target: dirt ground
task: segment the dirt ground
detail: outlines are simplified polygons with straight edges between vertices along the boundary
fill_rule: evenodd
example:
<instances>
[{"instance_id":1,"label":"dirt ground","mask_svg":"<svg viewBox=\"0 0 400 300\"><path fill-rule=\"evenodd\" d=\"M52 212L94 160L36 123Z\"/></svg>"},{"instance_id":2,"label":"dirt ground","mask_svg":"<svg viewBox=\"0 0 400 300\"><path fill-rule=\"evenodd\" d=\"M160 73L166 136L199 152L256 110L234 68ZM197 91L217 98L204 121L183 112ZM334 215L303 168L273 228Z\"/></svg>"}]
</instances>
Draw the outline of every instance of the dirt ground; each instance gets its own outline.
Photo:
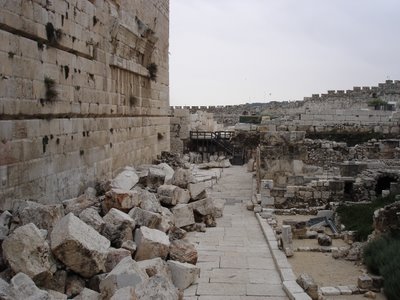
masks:
<instances>
[{"instance_id":1,"label":"dirt ground","mask_svg":"<svg viewBox=\"0 0 400 300\"><path fill-rule=\"evenodd\" d=\"M311 252L295 252L293 257L288 258L289 263L291 264L296 277L303 273L308 273L316 282L320 286L357 285L358 276L362 274L365 270L365 266L341 259L333 259L331 253ZM294 239L293 244L294 248L303 246L314 247L318 247L317 239ZM283 220L288 219L299 221L305 221L314 216L277 216L277 220L280 227ZM355 300L368 299L360 295L353 295L349 296L326 297L327 300ZM338 247L347 245L342 239L333 239L333 246ZM376 300L384 300L386 299L383 294L377 294Z\"/></svg>"}]
</instances>

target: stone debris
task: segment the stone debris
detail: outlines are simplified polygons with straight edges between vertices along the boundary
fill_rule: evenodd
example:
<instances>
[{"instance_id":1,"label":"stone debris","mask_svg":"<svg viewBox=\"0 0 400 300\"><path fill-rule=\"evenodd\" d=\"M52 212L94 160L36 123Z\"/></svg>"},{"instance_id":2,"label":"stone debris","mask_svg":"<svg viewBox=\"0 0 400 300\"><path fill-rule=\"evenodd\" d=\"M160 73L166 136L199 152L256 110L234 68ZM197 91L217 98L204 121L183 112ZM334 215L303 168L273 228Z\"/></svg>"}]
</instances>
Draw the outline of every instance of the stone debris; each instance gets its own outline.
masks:
<instances>
[{"instance_id":1,"label":"stone debris","mask_svg":"<svg viewBox=\"0 0 400 300\"><path fill-rule=\"evenodd\" d=\"M303 273L298 277L296 281L303 289L313 300L317 300L319 299L318 290L318 286L315 282L313 278L309 275L305 273Z\"/></svg>"},{"instance_id":2,"label":"stone debris","mask_svg":"<svg viewBox=\"0 0 400 300\"><path fill-rule=\"evenodd\" d=\"M101 271L105 270L105 263L107 256L107 251L110 246L110 241L101 235L91 227L70 213L59 221L55 226L51 234L51 249L56 257L72 270L86 278L92 277Z\"/></svg>"},{"instance_id":3,"label":"stone debris","mask_svg":"<svg viewBox=\"0 0 400 300\"><path fill-rule=\"evenodd\" d=\"M173 240L170 245L169 252L169 256L171 260L178 261L184 263L189 263L195 265L197 262L198 258L198 254L196 249L194 245L184 240L179 239L177 240Z\"/></svg>"},{"instance_id":4,"label":"stone debris","mask_svg":"<svg viewBox=\"0 0 400 300\"><path fill-rule=\"evenodd\" d=\"M175 172L166 164L135 169L127 167L112 180L104 183L100 192L105 191L102 196L97 197L95 190L90 188L82 195L76 198L64 201L62 205L46 205L31 201L20 201L11 212L5 211L0 216L0 237L3 241L2 248L3 269L9 266L1 277L10 281L12 273L19 273L9 282L0 280L0 298L11 299L32 298L21 296L31 294L38 299L150 299L154 297L167 300L182 299L183 293L178 290L188 287L199 275L199 268L195 266L199 257L195 246L184 239L187 231L205 231L206 226L215 223L215 217L223 214L224 201L208 199L204 183L193 183L191 172L187 169L181 169ZM40 290L34 283L46 290ZM14 289L18 285L25 287Z\"/></svg>"},{"instance_id":5,"label":"stone debris","mask_svg":"<svg viewBox=\"0 0 400 300\"><path fill-rule=\"evenodd\" d=\"M115 208L124 212L129 212L132 208L140 205L140 193L136 190L132 190L128 191L119 189L112 189L105 194L104 202L102 202L102 206L104 213L107 213L111 208Z\"/></svg>"},{"instance_id":6,"label":"stone debris","mask_svg":"<svg viewBox=\"0 0 400 300\"><path fill-rule=\"evenodd\" d=\"M143 282L148 279L148 275L140 268L137 262L130 257L126 257L121 260L119 264L101 281L99 286L101 293L104 298L109 298L118 290L122 288L129 287L135 287Z\"/></svg>"},{"instance_id":7,"label":"stone debris","mask_svg":"<svg viewBox=\"0 0 400 300\"><path fill-rule=\"evenodd\" d=\"M139 261L142 260L151 259L157 257L166 258L169 252L170 242L168 236L164 233L158 230L143 226L135 230L135 242L137 245L137 250L135 256L135 260Z\"/></svg>"},{"instance_id":8,"label":"stone debris","mask_svg":"<svg viewBox=\"0 0 400 300\"><path fill-rule=\"evenodd\" d=\"M195 282L200 275L200 268L188 263L183 263L176 261L170 260L167 262L171 270L172 276L172 278L174 285L180 289L184 289L188 288L191 284Z\"/></svg>"},{"instance_id":9,"label":"stone debris","mask_svg":"<svg viewBox=\"0 0 400 300\"><path fill-rule=\"evenodd\" d=\"M321 287L320 289L321 291L323 296L339 296L340 294L340 290L338 288L334 287Z\"/></svg>"},{"instance_id":10,"label":"stone debris","mask_svg":"<svg viewBox=\"0 0 400 300\"><path fill-rule=\"evenodd\" d=\"M4 240L2 245L4 258L8 263L14 273L18 273L20 272L24 273L34 280L37 283L42 283L49 279L56 270L55 266L55 262L51 254L50 247L38 228L32 223L19 227L10 235Z\"/></svg>"},{"instance_id":11,"label":"stone debris","mask_svg":"<svg viewBox=\"0 0 400 300\"><path fill-rule=\"evenodd\" d=\"M363 295L365 298L374 299L376 298L376 293L373 292L373 291L369 291L363 294L365 295Z\"/></svg>"},{"instance_id":12,"label":"stone debris","mask_svg":"<svg viewBox=\"0 0 400 300\"><path fill-rule=\"evenodd\" d=\"M318 244L322 246L331 246L332 244L332 238L327 235L319 235L318 238Z\"/></svg>"},{"instance_id":13,"label":"stone debris","mask_svg":"<svg viewBox=\"0 0 400 300\"><path fill-rule=\"evenodd\" d=\"M367 274L363 274L358 277L358 286L360 289L369 290L373 288L373 281L371 277Z\"/></svg>"},{"instance_id":14,"label":"stone debris","mask_svg":"<svg viewBox=\"0 0 400 300\"><path fill-rule=\"evenodd\" d=\"M123 171L116 176L111 182L111 187L117 189L119 189L127 191L132 189L139 181L139 177L136 173L135 169L131 167L125 167Z\"/></svg>"}]
</instances>

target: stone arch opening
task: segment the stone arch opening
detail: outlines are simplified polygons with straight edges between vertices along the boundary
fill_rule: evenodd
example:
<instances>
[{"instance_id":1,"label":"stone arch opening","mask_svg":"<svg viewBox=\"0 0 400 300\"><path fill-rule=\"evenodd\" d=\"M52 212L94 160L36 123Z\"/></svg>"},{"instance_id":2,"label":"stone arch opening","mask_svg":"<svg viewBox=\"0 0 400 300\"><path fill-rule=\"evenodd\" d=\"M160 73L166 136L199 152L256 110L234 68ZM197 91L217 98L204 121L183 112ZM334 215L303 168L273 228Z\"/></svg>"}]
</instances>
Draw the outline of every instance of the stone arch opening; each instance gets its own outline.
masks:
<instances>
[{"instance_id":1,"label":"stone arch opening","mask_svg":"<svg viewBox=\"0 0 400 300\"><path fill-rule=\"evenodd\" d=\"M390 186L392 182L398 182L398 178L394 177L396 176L389 175L385 175L378 178L377 179L375 187L375 192L377 196L381 196L383 190L390 190Z\"/></svg>"}]
</instances>

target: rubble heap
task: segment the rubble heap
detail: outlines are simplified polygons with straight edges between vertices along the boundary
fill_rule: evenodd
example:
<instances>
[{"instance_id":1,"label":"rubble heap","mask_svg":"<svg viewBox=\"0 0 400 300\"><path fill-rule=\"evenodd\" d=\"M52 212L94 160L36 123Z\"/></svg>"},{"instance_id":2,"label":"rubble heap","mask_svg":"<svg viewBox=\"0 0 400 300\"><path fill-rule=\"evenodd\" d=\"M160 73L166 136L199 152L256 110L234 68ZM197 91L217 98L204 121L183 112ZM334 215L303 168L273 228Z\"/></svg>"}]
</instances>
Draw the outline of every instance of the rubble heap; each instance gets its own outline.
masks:
<instances>
[{"instance_id":1,"label":"rubble heap","mask_svg":"<svg viewBox=\"0 0 400 300\"><path fill-rule=\"evenodd\" d=\"M195 181L190 171L182 168L172 169L166 162L156 165L142 165L137 168L127 167L112 180L98 185L98 191L90 188L77 198L71 199L56 205L45 205L30 201L19 201L11 211L4 211L0 216L0 240L2 245L0 260L0 298L5 299L65 299L75 297L74 299L150 299L156 295L159 299L178 299L182 297L182 290L190 286L199 275L200 270L197 266L197 252L194 246L185 239L186 232L190 230L204 231L207 226L216 226L215 218L221 215L221 209L216 207L213 200L208 197L204 183Z\"/></svg>"}]
</instances>

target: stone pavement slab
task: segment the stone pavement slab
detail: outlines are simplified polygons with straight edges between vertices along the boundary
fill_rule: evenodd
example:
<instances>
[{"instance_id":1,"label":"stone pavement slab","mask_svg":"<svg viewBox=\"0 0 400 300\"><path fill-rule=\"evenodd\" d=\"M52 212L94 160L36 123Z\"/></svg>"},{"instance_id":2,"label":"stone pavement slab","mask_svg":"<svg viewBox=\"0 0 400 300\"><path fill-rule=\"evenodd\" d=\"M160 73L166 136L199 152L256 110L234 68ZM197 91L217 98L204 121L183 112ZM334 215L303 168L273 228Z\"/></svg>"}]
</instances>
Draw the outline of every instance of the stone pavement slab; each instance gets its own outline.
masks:
<instances>
[{"instance_id":1,"label":"stone pavement slab","mask_svg":"<svg viewBox=\"0 0 400 300\"><path fill-rule=\"evenodd\" d=\"M188 239L195 244L198 251L198 261L197 265L201 268L200 277L197 284L184 291L186 300L243 300L274 299L279 300L288 299L283 289L281 279L273 261L272 256L254 213L246 210L245 203L252 197L252 174L247 172L244 167L235 166L223 170L222 176L208 193L213 198L226 200L223 217L217 220L217 228L207 228L206 233L188 232Z\"/></svg>"}]
</instances>

